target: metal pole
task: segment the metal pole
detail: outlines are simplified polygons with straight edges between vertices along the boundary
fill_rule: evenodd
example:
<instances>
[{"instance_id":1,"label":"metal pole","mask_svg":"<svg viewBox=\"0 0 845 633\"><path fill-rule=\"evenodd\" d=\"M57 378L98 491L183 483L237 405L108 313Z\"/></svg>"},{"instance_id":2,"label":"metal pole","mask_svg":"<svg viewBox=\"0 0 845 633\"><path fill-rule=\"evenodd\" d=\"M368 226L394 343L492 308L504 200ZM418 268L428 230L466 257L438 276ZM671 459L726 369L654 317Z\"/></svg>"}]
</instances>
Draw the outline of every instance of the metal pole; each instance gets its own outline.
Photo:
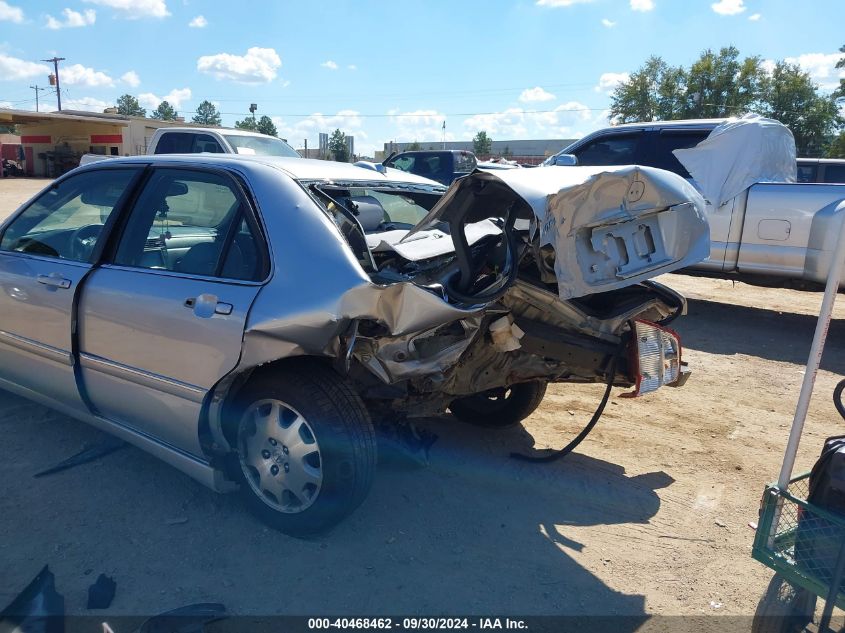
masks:
<instances>
[{"instance_id":1,"label":"metal pole","mask_svg":"<svg viewBox=\"0 0 845 633\"><path fill-rule=\"evenodd\" d=\"M45 62L52 62L54 66L54 71L56 79L56 88L58 111L62 111L61 100L61 96L60 81L58 67L58 61L65 61L65 58L53 57L54 58L41 60Z\"/></svg>"},{"instance_id":2,"label":"metal pole","mask_svg":"<svg viewBox=\"0 0 845 633\"><path fill-rule=\"evenodd\" d=\"M788 441L778 481L779 489L786 490L791 477L801 436L828 332L836 297L842 276L843 262L845 258L845 200L838 205L834 216L843 218L840 224L837 244L831 261L825 290L817 324Z\"/></svg>"}]
</instances>

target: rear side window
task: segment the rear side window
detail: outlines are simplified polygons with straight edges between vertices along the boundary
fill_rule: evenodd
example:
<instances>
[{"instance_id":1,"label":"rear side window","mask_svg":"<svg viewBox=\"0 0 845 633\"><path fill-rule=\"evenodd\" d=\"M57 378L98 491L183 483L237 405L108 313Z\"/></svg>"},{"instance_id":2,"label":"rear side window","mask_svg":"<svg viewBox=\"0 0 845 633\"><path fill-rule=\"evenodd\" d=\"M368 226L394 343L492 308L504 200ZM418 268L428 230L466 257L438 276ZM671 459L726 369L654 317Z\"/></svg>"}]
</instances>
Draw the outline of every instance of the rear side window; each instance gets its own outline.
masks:
<instances>
[{"instance_id":1,"label":"rear side window","mask_svg":"<svg viewBox=\"0 0 845 633\"><path fill-rule=\"evenodd\" d=\"M671 171L685 178L690 178L690 174L677 159L672 152L677 149L686 149L695 146L709 136L709 131L686 131L680 132L664 131L657 134L655 147L652 156L646 156L643 160L643 164Z\"/></svg>"},{"instance_id":2,"label":"rear side window","mask_svg":"<svg viewBox=\"0 0 845 633\"><path fill-rule=\"evenodd\" d=\"M476 159L472 154L466 153L454 154L454 171L457 173L468 173L472 171L476 168Z\"/></svg>"},{"instance_id":3,"label":"rear side window","mask_svg":"<svg viewBox=\"0 0 845 633\"><path fill-rule=\"evenodd\" d=\"M411 172L415 162L414 158L411 156L401 156L387 162L387 166L407 172Z\"/></svg>"},{"instance_id":4,"label":"rear side window","mask_svg":"<svg viewBox=\"0 0 845 633\"><path fill-rule=\"evenodd\" d=\"M831 164L826 164L824 174L824 183L845 183L845 165Z\"/></svg>"},{"instance_id":5,"label":"rear side window","mask_svg":"<svg viewBox=\"0 0 845 633\"><path fill-rule=\"evenodd\" d=\"M162 134L155 148L155 154L194 153L208 152L211 153L223 153L223 150L213 136L206 134L197 134L181 132L168 132Z\"/></svg>"},{"instance_id":6,"label":"rear side window","mask_svg":"<svg viewBox=\"0 0 845 633\"><path fill-rule=\"evenodd\" d=\"M628 165L636 163L638 145L642 137L641 133L614 136L608 135L594 140L574 152L580 165L592 166Z\"/></svg>"},{"instance_id":7,"label":"rear side window","mask_svg":"<svg viewBox=\"0 0 845 633\"><path fill-rule=\"evenodd\" d=\"M797 167L797 182L802 183L815 183L817 179L818 164L814 163L805 163L803 164L799 163Z\"/></svg>"}]
</instances>

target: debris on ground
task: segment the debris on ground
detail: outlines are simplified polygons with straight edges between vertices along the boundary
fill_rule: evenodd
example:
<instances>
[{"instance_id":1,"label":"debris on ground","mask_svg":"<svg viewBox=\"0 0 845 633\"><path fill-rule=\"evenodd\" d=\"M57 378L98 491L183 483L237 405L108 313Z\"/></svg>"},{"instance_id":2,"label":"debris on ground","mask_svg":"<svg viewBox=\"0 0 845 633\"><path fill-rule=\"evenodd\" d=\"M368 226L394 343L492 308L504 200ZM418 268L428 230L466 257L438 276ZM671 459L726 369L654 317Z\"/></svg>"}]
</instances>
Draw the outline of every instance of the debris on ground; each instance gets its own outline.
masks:
<instances>
[{"instance_id":1,"label":"debris on ground","mask_svg":"<svg viewBox=\"0 0 845 633\"><path fill-rule=\"evenodd\" d=\"M95 582L88 588L88 596L87 609L105 609L110 606L114 598L116 591L116 583L113 578L101 573Z\"/></svg>"},{"instance_id":2,"label":"debris on ground","mask_svg":"<svg viewBox=\"0 0 845 633\"><path fill-rule=\"evenodd\" d=\"M30 583L24 589L0 614L0 631L59 633L64 632L64 597L55 590L55 577L46 564Z\"/></svg>"},{"instance_id":3,"label":"debris on ground","mask_svg":"<svg viewBox=\"0 0 845 633\"><path fill-rule=\"evenodd\" d=\"M82 450L52 467L39 472L34 475L35 478L51 475L74 467L88 463L128 446L127 443L114 437L108 436L101 442L95 445Z\"/></svg>"}]
</instances>

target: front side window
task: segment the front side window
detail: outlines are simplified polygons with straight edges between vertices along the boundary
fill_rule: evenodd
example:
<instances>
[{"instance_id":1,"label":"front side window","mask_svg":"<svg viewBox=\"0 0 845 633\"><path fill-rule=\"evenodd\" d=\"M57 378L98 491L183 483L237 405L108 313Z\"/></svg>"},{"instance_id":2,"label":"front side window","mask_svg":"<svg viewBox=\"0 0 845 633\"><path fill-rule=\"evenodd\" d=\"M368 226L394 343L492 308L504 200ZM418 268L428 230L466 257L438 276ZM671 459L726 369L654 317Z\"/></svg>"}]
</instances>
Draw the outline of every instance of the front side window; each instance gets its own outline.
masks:
<instances>
[{"instance_id":1,"label":"front side window","mask_svg":"<svg viewBox=\"0 0 845 633\"><path fill-rule=\"evenodd\" d=\"M574 152L577 156L579 165L594 166L626 165L635 163L636 150L641 134L628 134L621 136L598 138L584 147Z\"/></svg>"},{"instance_id":2,"label":"front side window","mask_svg":"<svg viewBox=\"0 0 845 633\"><path fill-rule=\"evenodd\" d=\"M104 169L82 173L64 180L50 187L9 224L0 241L0 250L29 253L82 262L89 262L100 236L103 226L130 185L138 169Z\"/></svg>"},{"instance_id":3,"label":"front side window","mask_svg":"<svg viewBox=\"0 0 845 633\"><path fill-rule=\"evenodd\" d=\"M400 156L388 162L387 166L407 172L411 172L413 168L415 161L414 157L410 156Z\"/></svg>"},{"instance_id":4,"label":"front side window","mask_svg":"<svg viewBox=\"0 0 845 633\"><path fill-rule=\"evenodd\" d=\"M845 165L831 164L825 164L824 181L826 183L845 183Z\"/></svg>"},{"instance_id":5,"label":"front side window","mask_svg":"<svg viewBox=\"0 0 845 633\"><path fill-rule=\"evenodd\" d=\"M114 259L116 265L165 270L181 273L249 280L261 279L259 243L254 232L245 220L246 206L233 180L221 174L179 169L159 169L149 179L131 212L120 239Z\"/></svg>"}]
</instances>

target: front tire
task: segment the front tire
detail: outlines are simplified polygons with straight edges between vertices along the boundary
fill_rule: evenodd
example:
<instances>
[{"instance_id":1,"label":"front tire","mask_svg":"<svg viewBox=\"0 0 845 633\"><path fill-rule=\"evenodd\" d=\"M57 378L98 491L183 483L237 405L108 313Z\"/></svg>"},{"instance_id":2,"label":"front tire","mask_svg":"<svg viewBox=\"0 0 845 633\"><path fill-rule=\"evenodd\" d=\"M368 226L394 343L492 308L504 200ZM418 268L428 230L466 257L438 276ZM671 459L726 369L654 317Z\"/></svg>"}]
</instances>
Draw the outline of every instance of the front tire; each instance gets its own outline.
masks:
<instances>
[{"instance_id":1,"label":"front tire","mask_svg":"<svg viewBox=\"0 0 845 633\"><path fill-rule=\"evenodd\" d=\"M766 592L760 600L752 624L752 633L796 633L803 630L813 619L817 597L809 591L794 586L788 582L779 574L775 574L770 582Z\"/></svg>"},{"instance_id":2,"label":"front tire","mask_svg":"<svg viewBox=\"0 0 845 633\"><path fill-rule=\"evenodd\" d=\"M302 537L320 533L334 526L361 504L371 487L376 465L376 440L372 422L362 401L349 384L329 368L316 362L307 362L261 375L249 383L238 396L239 424L237 430L238 474L245 503L253 513L270 526L292 536Z\"/></svg>"},{"instance_id":3,"label":"front tire","mask_svg":"<svg viewBox=\"0 0 845 633\"><path fill-rule=\"evenodd\" d=\"M547 383L542 381L534 381L513 385L508 388L497 389L453 400L449 407L450 411L461 421L478 426L493 429L502 429L515 426L534 412L541 402L546 392Z\"/></svg>"}]
</instances>

